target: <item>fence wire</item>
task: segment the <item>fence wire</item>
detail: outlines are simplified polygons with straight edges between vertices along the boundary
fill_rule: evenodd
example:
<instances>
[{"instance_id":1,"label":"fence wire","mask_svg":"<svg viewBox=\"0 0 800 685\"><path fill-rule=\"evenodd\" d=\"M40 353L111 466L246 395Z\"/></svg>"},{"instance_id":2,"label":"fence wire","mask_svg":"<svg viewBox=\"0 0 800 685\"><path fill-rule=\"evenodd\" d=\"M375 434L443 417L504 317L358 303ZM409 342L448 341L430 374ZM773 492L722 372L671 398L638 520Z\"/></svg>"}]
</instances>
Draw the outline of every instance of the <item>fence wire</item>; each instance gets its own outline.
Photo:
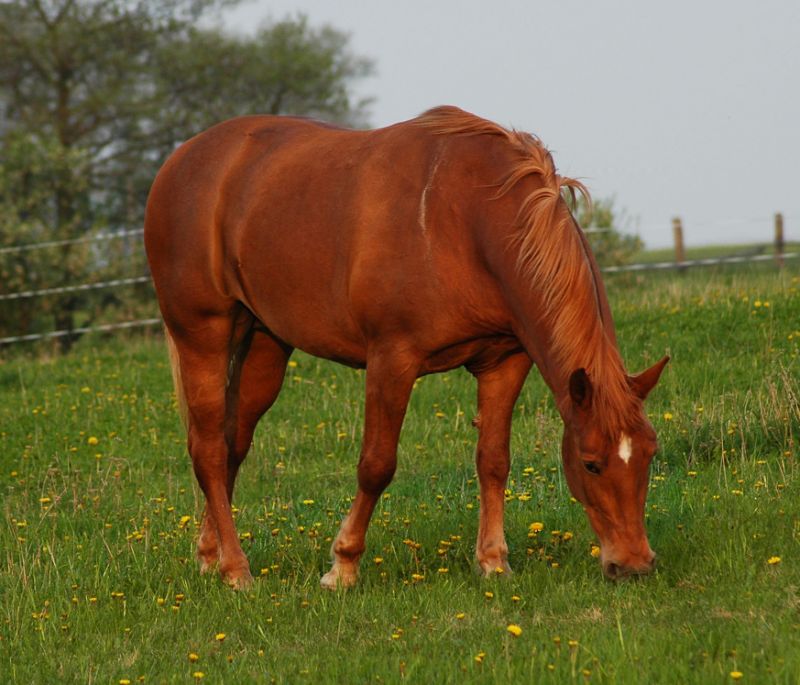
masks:
<instances>
[{"instance_id":1,"label":"fence wire","mask_svg":"<svg viewBox=\"0 0 800 685\"><path fill-rule=\"evenodd\" d=\"M64 286L34 290L16 292L12 293L0 294L0 301L24 299L54 294L58 294L108 288L142 283L151 282L150 276L140 276L92 283L88 283L71 286Z\"/></svg>"},{"instance_id":2,"label":"fence wire","mask_svg":"<svg viewBox=\"0 0 800 685\"><path fill-rule=\"evenodd\" d=\"M4 247L0 248L0 254L10 254L56 247L114 239L143 234L144 229L141 228L101 234L72 239L68 239Z\"/></svg>"},{"instance_id":3,"label":"fence wire","mask_svg":"<svg viewBox=\"0 0 800 685\"><path fill-rule=\"evenodd\" d=\"M99 332L148 326L157 325L162 322L162 318L146 319L108 324L89 327L81 327L68 330L64 330L52 331L44 333L15 336L0 338L0 345L6 344L64 337L93 332Z\"/></svg>"}]
</instances>

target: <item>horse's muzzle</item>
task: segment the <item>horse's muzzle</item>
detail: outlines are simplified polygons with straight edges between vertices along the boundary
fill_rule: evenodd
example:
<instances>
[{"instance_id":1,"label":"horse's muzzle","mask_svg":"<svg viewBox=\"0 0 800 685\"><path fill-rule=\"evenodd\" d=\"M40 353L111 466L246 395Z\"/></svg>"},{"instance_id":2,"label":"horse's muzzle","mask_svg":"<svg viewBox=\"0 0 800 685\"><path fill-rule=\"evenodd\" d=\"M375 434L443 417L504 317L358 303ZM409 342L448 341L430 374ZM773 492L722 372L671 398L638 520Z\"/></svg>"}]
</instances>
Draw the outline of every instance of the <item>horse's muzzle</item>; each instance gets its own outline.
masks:
<instances>
[{"instance_id":1,"label":"horse's muzzle","mask_svg":"<svg viewBox=\"0 0 800 685\"><path fill-rule=\"evenodd\" d=\"M637 562L631 562L624 564L609 560L603 563L603 570L604 574L609 580L616 581L626 578L643 576L649 574L654 570L656 563L656 554L651 552L652 556L648 559Z\"/></svg>"}]
</instances>

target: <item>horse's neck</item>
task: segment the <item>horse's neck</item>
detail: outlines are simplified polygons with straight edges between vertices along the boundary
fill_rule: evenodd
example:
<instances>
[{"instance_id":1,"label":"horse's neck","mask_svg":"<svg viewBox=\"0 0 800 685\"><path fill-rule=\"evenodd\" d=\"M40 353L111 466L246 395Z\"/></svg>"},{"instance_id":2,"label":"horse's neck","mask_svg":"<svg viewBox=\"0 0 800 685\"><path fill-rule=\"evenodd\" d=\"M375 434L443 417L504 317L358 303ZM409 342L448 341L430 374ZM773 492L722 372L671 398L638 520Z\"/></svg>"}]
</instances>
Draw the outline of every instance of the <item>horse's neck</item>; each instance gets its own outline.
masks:
<instances>
[{"instance_id":1,"label":"horse's neck","mask_svg":"<svg viewBox=\"0 0 800 685\"><path fill-rule=\"evenodd\" d=\"M571 296L575 301L584 303L578 318L575 311L549 310L534 283L526 282L516 273L513 279L518 280L509 290L516 301L512 307L516 315L515 329L523 345L536 364L544 380L552 392L560 412L564 416L569 406L569 380L572 373L581 368L585 369L592 379L605 380L609 375L615 378L623 374L610 310L602 284L597 274L590 270L591 277L584 280ZM596 268L590 259L589 269Z\"/></svg>"}]
</instances>

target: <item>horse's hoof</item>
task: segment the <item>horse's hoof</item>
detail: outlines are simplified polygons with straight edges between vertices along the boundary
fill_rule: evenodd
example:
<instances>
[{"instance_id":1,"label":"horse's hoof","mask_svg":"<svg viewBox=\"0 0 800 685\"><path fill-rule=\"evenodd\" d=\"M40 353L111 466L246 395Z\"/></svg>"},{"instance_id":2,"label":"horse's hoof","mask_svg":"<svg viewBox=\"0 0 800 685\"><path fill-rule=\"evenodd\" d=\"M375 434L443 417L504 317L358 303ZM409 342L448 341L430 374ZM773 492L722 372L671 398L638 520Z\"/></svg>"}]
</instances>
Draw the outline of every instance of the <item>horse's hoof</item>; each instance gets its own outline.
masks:
<instances>
[{"instance_id":1,"label":"horse's hoof","mask_svg":"<svg viewBox=\"0 0 800 685\"><path fill-rule=\"evenodd\" d=\"M221 574L224 583L233 589L238 591L247 589L251 587L253 583L253 578L248 568L244 568L237 571L231 571Z\"/></svg>"},{"instance_id":2,"label":"horse's hoof","mask_svg":"<svg viewBox=\"0 0 800 685\"><path fill-rule=\"evenodd\" d=\"M500 577L510 577L513 573L507 561L505 560L498 560L496 561L487 561L479 562L478 569L479 575L485 578Z\"/></svg>"},{"instance_id":3,"label":"horse's hoof","mask_svg":"<svg viewBox=\"0 0 800 685\"><path fill-rule=\"evenodd\" d=\"M321 587L330 591L334 591L340 588L348 588L354 586L357 581L357 573L352 572L344 572L335 564L332 569L322 576L320 583Z\"/></svg>"},{"instance_id":4,"label":"horse's hoof","mask_svg":"<svg viewBox=\"0 0 800 685\"><path fill-rule=\"evenodd\" d=\"M212 560L201 557L198 557L199 564L199 568L201 575L209 573L216 569L218 561L216 558Z\"/></svg>"}]
</instances>

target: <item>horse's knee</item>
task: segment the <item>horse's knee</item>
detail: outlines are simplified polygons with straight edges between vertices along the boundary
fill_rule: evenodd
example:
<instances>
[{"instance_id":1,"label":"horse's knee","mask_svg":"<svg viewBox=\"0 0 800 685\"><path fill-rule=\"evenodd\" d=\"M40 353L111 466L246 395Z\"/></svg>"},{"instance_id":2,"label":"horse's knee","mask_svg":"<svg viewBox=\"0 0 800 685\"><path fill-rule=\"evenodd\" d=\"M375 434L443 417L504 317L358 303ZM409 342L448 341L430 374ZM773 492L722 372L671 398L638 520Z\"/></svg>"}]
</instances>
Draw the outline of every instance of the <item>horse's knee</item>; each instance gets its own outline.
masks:
<instances>
[{"instance_id":1,"label":"horse's knee","mask_svg":"<svg viewBox=\"0 0 800 685\"><path fill-rule=\"evenodd\" d=\"M379 494L387 487L393 478L396 468L396 454L387 455L365 454L360 461L358 467L358 481L360 489L369 494Z\"/></svg>"},{"instance_id":2,"label":"horse's knee","mask_svg":"<svg viewBox=\"0 0 800 685\"><path fill-rule=\"evenodd\" d=\"M509 475L510 467L510 460L507 455L502 452L496 452L479 448L476 458L477 471L481 481L492 483L505 484Z\"/></svg>"}]
</instances>

